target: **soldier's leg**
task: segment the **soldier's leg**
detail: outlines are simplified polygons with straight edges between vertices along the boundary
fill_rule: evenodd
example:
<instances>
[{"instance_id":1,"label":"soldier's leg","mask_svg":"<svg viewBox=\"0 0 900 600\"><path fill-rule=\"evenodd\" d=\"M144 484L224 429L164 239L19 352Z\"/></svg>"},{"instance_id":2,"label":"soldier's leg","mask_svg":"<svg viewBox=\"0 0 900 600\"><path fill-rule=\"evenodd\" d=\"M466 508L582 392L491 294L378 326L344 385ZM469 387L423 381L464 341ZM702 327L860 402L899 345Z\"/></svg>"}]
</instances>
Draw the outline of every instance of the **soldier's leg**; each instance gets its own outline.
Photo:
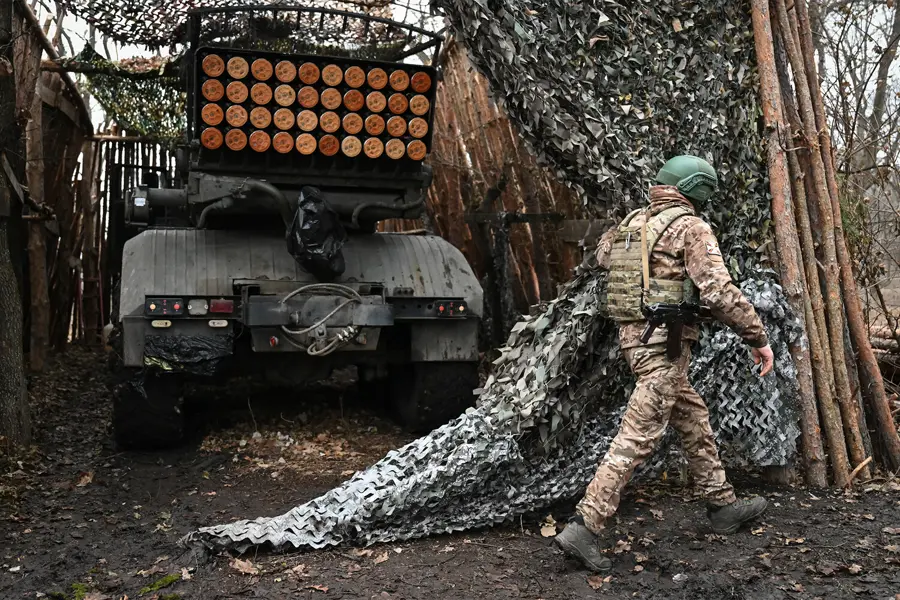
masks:
<instances>
[{"instance_id":1,"label":"soldier's leg","mask_svg":"<svg viewBox=\"0 0 900 600\"><path fill-rule=\"evenodd\" d=\"M736 501L734 490L728 481L717 451L714 434L710 425L708 408L703 400L686 379L673 407L670 418L671 425L680 435L686 458L696 486L704 495L709 503L715 506L725 506Z\"/></svg>"},{"instance_id":2,"label":"soldier's leg","mask_svg":"<svg viewBox=\"0 0 900 600\"><path fill-rule=\"evenodd\" d=\"M618 432L588 487L584 497L577 506L577 512L584 520L584 525L597 534L603 528L604 521L614 513L618 506L621 492L629 480L635 468L648 458L665 431L673 405L686 382L687 359L683 357L674 363L665 357L665 345L635 347L624 352L632 370L637 376L636 387L629 401Z\"/></svg>"}]
</instances>

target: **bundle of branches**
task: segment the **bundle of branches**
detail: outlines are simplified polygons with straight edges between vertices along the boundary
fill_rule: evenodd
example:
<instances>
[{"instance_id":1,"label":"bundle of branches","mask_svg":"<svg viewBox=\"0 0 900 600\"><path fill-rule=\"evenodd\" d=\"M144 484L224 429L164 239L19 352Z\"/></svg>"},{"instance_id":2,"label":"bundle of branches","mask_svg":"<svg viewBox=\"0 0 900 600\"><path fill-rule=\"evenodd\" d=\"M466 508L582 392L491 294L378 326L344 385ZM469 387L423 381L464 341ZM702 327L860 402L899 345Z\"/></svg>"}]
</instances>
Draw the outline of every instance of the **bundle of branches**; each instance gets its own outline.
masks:
<instances>
[{"instance_id":1,"label":"bundle of branches","mask_svg":"<svg viewBox=\"0 0 900 600\"><path fill-rule=\"evenodd\" d=\"M873 449L886 467L900 470L900 443L878 365L869 340L853 270L846 244L831 143L818 74L806 0L797 0L789 10L784 0L752 0L752 9L764 112L768 133L768 160L778 247L782 265L782 279L794 306L806 316L806 328L816 368L811 379L801 381L807 398L817 398L835 483L848 484L856 474L866 479ZM818 466L812 460L821 455L822 443L817 437L818 422L814 404L808 400L805 415L805 443L811 469L824 475L824 465ZM869 427L874 434L874 443L868 440Z\"/></svg>"}]
</instances>

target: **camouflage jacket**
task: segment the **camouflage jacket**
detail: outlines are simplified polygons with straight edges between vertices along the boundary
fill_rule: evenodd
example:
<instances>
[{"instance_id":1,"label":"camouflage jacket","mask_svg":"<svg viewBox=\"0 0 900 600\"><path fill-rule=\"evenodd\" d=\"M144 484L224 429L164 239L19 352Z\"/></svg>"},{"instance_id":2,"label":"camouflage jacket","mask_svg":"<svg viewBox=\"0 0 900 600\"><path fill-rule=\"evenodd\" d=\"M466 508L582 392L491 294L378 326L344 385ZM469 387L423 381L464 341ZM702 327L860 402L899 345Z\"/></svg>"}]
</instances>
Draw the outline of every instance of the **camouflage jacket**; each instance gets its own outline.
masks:
<instances>
[{"instance_id":1,"label":"camouflage jacket","mask_svg":"<svg viewBox=\"0 0 900 600\"><path fill-rule=\"evenodd\" d=\"M732 329L753 347L764 347L768 342L764 327L752 305L734 284L725 265L711 226L697 216L686 216L677 220L663 233L650 257L650 270L653 277L672 280L683 280L689 276L699 291L702 302L709 306L714 317ZM693 210L691 203L672 186L653 186L650 190L650 214L654 215L677 204L686 205ZM622 349L640 345L639 339L645 327L645 323L627 323L622 325L619 333ZM605 233L598 242L596 254L598 266L603 269L609 269L610 254L615 235L614 228ZM648 344L665 343L668 334L664 325L655 331ZM685 326L684 339L696 340L698 336L697 328ZM643 222L644 217L639 214L631 223L638 225Z\"/></svg>"}]
</instances>

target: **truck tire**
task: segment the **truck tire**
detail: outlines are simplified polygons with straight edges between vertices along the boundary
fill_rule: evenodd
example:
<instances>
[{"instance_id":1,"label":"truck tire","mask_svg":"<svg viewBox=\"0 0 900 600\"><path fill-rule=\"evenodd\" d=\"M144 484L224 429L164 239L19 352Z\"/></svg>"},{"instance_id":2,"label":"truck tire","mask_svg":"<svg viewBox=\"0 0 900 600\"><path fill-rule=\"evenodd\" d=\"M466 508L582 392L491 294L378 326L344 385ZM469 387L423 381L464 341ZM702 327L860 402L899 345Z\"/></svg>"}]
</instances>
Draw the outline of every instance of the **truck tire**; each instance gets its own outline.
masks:
<instances>
[{"instance_id":1,"label":"truck tire","mask_svg":"<svg viewBox=\"0 0 900 600\"><path fill-rule=\"evenodd\" d=\"M150 373L138 370L131 370L131 376L119 382L113 394L113 433L117 446L126 450L157 450L170 448L179 444L184 438L183 383L179 375Z\"/></svg>"},{"instance_id":2,"label":"truck tire","mask_svg":"<svg viewBox=\"0 0 900 600\"><path fill-rule=\"evenodd\" d=\"M390 402L392 411L401 426L413 433L426 433L444 424L463 413L467 408L474 405L475 397L472 392L479 384L477 362L419 362L393 369L390 379Z\"/></svg>"}]
</instances>

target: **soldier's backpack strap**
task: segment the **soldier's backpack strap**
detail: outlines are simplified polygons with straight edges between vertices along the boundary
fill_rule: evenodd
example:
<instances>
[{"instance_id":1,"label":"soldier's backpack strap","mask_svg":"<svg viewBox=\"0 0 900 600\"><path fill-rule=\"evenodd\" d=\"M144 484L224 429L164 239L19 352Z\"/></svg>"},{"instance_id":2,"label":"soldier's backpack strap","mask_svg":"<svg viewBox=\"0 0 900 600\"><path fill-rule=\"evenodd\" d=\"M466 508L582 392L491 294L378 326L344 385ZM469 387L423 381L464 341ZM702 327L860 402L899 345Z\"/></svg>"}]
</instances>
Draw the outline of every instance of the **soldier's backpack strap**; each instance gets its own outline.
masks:
<instances>
[{"instance_id":1,"label":"soldier's backpack strap","mask_svg":"<svg viewBox=\"0 0 900 600\"><path fill-rule=\"evenodd\" d=\"M664 210L647 220L649 237L648 244L650 253L652 253L656 244L666 230L674 223L682 217L694 215L694 210L685 206L677 206Z\"/></svg>"},{"instance_id":2,"label":"soldier's backpack strap","mask_svg":"<svg viewBox=\"0 0 900 600\"><path fill-rule=\"evenodd\" d=\"M646 211L646 208L641 208L633 211L627 214L623 221L620 224L620 228L628 225L634 217L643 212Z\"/></svg>"},{"instance_id":3,"label":"soldier's backpack strap","mask_svg":"<svg viewBox=\"0 0 900 600\"><path fill-rule=\"evenodd\" d=\"M663 233L677 220L685 216L694 214L693 210L684 206L676 206L660 212L652 217L645 219L642 229L641 243L642 277L642 285L645 292L649 291L650 285L649 257Z\"/></svg>"}]
</instances>

